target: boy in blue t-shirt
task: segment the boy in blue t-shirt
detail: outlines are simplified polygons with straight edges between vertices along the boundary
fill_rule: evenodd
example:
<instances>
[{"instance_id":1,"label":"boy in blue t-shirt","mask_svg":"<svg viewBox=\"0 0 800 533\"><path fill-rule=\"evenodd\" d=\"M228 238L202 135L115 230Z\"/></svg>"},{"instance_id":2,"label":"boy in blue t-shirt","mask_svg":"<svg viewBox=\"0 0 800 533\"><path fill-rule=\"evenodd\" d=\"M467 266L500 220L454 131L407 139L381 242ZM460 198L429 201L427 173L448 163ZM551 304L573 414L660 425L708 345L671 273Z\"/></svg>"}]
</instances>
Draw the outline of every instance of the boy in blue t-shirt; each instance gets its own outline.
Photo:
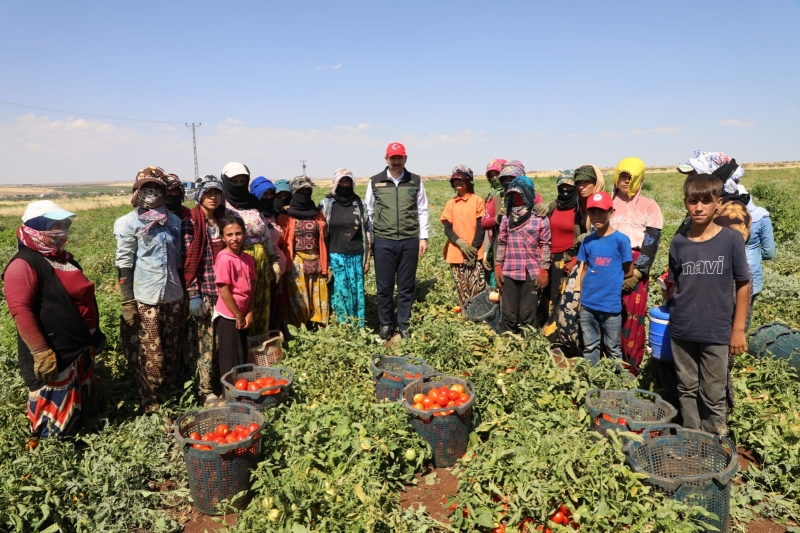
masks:
<instances>
[{"instance_id":1,"label":"boy in blue t-shirt","mask_svg":"<svg viewBox=\"0 0 800 533\"><path fill-rule=\"evenodd\" d=\"M581 301L579 305L580 321L584 345L584 356L593 366L600 360L600 348L601 330L604 337L604 342L608 355L616 359L622 360L622 353L620 347L620 335L622 323L622 287L624 279L633 276L633 268L630 238L611 227L609 221L614 212L612 199L606 192L599 192L589 198L587 202L588 219L596 231L585 238L576 257L581 262L578 292L582 292Z\"/></svg>"},{"instance_id":2,"label":"boy in blue t-shirt","mask_svg":"<svg viewBox=\"0 0 800 533\"><path fill-rule=\"evenodd\" d=\"M723 181L715 175L696 175L687 178L684 184L684 202L692 224L688 230L673 237L669 250L668 296L671 300L670 331L674 361L678 379L679 402L684 427L721 435L727 434L727 413L726 396L729 353L736 355L746 351L745 325L749 304L749 271L744 240L739 232L716 224L713 217L722 204Z\"/></svg>"}]
</instances>

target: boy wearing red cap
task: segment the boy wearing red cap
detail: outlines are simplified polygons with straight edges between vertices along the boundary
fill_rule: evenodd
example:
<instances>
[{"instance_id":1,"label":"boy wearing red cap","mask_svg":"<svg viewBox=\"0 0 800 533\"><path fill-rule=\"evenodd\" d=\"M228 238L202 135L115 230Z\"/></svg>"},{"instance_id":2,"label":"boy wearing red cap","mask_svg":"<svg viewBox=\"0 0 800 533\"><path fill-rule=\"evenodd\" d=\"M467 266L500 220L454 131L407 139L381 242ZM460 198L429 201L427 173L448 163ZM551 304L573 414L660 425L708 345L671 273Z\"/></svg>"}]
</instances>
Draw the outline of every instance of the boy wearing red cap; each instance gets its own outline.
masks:
<instances>
[{"instance_id":1,"label":"boy wearing red cap","mask_svg":"<svg viewBox=\"0 0 800 533\"><path fill-rule=\"evenodd\" d=\"M607 353L611 357L622 361L620 341L622 302L621 298L623 281L633 275L633 268L631 246L629 238L612 227L609 222L614 212L612 199L606 192L599 192L590 197L587 202L587 214L594 232L585 238L579 250L577 258L581 262L578 292L582 294L579 306L580 320L584 345L584 356L593 366L600 360L600 341L602 332Z\"/></svg>"}]
</instances>

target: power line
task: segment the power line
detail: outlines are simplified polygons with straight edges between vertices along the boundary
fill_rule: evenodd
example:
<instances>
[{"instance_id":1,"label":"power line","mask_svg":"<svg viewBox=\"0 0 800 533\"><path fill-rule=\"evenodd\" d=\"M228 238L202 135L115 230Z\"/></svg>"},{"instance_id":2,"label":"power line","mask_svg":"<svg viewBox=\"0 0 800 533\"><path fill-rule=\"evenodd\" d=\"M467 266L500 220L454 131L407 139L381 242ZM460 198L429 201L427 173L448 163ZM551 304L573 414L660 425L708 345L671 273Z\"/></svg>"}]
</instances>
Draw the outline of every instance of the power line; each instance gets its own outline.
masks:
<instances>
[{"instance_id":1,"label":"power line","mask_svg":"<svg viewBox=\"0 0 800 533\"><path fill-rule=\"evenodd\" d=\"M148 120L129 118L117 117L79 112L56 109L23 104L13 102L1 101L0 99L0 104L11 106L47 111L69 114L116 120L139 122L143 123L164 124L181 124L181 122L165 121L158 121Z\"/></svg>"}]
</instances>

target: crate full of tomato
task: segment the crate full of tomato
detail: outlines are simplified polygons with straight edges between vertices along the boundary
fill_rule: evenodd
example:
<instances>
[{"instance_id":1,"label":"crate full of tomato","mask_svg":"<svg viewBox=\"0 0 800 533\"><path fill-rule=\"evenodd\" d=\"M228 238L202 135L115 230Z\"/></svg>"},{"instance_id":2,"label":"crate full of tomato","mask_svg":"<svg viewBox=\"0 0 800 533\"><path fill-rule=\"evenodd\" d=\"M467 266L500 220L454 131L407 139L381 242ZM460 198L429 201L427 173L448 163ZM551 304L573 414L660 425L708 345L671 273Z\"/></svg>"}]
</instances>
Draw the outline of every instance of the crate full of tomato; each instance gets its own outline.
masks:
<instances>
[{"instance_id":1,"label":"crate full of tomato","mask_svg":"<svg viewBox=\"0 0 800 533\"><path fill-rule=\"evenodd\" d=\"M471 426L472 405L475 399L475 386L471 381L445 375L437 374L427 381L419 379L404 387L402 402L409 415L410 421L415 430L432 448L435 466L440 467L450 467L466 452Z\"/></svg>"},{"instance_id":2,"label":"crate full of tomato","mask_svg":"<svg viewBox=\"0 0 800 533\"><path fill-rule=\"evenodd\" d=\"M586 395L585 404L591 416L591 429L605 436L608 430L618 431L628 431L639 433L652 426L667 424L677 415L677 409L663 399L660 395L642 389L622 390L610 390L592 389Z\"/></svg>"},{"instance_id":3,"label":"crate full of tomato","mask_svg":"<svg viewBox=\"0 0 800 533\"><path fill-rule=\"evenodd\" d=\"M377 400L388 399L392 401L399 401L403 394L403 389L410 383L419 379L427 380L437 373L436 369L429 365L422 359L408 355L405 356L374 356L369 363L375 384Z\"/></svg>"},{"instance_id":4,"label":"crate full of tomato","mask_svg":"<svg viewBox=\"0 0 800 533\"><path fill-rule=\"evenodd\" d=\"M286 367L264 367L251 364L245 364L234 367L221 378L226 402L237 402L254 406L262 412L286 402L293 382L293 373Z\"/></svg>"},{"instance_id":5,"label":"crate full of tomato","mask_svg":"<svg viewBox=\"0 0 800 533\"><path fill-rule=\"evenodd\" d=\"M195 507L203 513L211 515L219 514L218 504L224 500L230 500L238 493L249 490L251 471L256 467L261 450L262 433L267 421L255 406L232 403L226 406L185 413L175 421L174 434L181 451L187 470L190 491ZM246 506L248 498L241 498L233 503L234 507L242 509Z\"/></svg>"}]
</instances>

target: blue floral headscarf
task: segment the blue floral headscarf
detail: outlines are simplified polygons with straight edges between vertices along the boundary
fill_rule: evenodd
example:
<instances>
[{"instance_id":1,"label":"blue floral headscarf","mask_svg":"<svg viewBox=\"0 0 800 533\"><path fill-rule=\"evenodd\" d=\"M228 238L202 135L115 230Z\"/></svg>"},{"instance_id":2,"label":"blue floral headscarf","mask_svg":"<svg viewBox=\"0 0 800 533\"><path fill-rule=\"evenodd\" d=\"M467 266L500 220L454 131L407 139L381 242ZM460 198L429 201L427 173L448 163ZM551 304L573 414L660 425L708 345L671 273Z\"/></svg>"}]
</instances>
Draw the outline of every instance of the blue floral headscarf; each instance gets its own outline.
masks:
<instances>
[{"instance_id":1,"label":"blue floral headscarf","mask_svg":"<svg viewBox=\"0 0 800 533\"><path fill-rule=\"evenodd\" d=\"M526 176L520 175L513 179L506 190L505 203L506 211L509 217L509 226L513 228L527 221L531 215L535 200L535 189L532 180ZM510 193L516 193L522 198L522 206L513 206L515 195Z\"/></svg>"}]
</instances>

